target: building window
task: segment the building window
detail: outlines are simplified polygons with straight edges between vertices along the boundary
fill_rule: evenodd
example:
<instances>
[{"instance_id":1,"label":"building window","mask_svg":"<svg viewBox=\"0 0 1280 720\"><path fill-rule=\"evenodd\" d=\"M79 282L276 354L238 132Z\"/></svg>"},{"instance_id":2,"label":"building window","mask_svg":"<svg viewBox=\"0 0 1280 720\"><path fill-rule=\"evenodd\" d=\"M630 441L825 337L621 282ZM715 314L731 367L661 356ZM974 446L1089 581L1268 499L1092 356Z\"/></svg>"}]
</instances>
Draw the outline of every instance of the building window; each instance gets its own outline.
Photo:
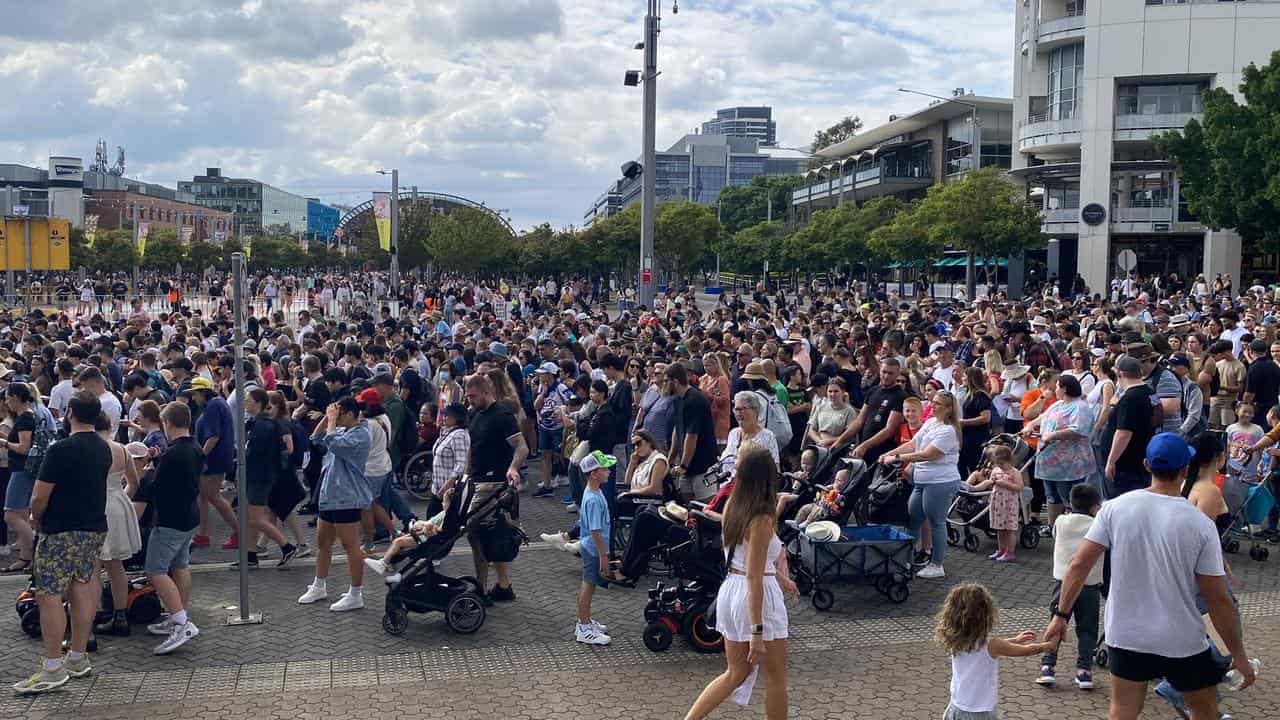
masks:
<instances>
[{"instance_id":1,"label":"building window","mask_svg":"<svg viewBox=\"0 0 1280 720\"><path fill-rule=\"evenodd\" d=\"M946 173L950 175L966 172L973 168L973 146L972 116L966 115L946 120L946 149L945 153Z\"/></svg>"},{"instance_id":2,"label":"building window","mask_svg":"<svg viewBox=\"0 0 1280 720\"><path fill-rule=\"evenodd\" d=\"M1075 44L1054 49L1050 53L1049 61L1047 93L1048 107L1047 120L1072 119L1078 117L1079 103L1081 99L1083 78L1084 44Z\"/></svg>"},{"instance_id":3,"label":"building window","mask_svg":"<svg viewBox=\"0 0 1280 720\"><path fill-rule=\"evenodd\" d=\"M1195 113L1202 113L1202 94L1208 87L1206 83L1188 83L1184 84L1139 85L1124 85L1119 87L1117 93L1117 115L1149 115Z\"/></svg>"}]
</instances>

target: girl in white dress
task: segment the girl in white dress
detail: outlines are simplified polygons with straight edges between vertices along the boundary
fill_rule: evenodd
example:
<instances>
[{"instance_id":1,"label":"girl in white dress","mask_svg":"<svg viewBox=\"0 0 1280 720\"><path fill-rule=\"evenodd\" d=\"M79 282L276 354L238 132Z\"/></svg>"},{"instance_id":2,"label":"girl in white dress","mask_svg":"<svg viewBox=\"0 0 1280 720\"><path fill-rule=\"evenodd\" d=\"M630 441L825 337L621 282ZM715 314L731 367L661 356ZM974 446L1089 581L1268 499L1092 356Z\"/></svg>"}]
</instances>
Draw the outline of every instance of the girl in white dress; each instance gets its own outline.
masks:
<instances>
[{"instance_id":1,"label":"girl in white dress","mask_svg":"<svg viewBox=\"0 0 1280 720\"><path fill-rule=\"evenodd\" d=\"M789 577L786 556L775 533L776 514L777 465L770 451L753 443L746 443L737 455L734 484L723 515L723 542L726 552L728 572L716 599L716 629L724 636L727 668L704 689L686 715L686 720L704 718L732 694L735 703L745 705L749 700L757 668L763 670L766 691L766 718L777 720L787 717L786 658L788 630L788 617L783 595L799 596L796 587Z\"/></svg>"},{"instance_id":2,"label":"girl in white dress","mask_svg":"<svg viewBox=\"0 0 1280 720\"><path fill-rule=\"evenodd\" d=\"M106 478L106 511L108 530L99 556L107 571L112 597L113 617L95 628L98 633L125 636L131 634L127 616L128 582L123 563L141 550L142 544L138 520L131 499L138 487L139 477L135 463L129 458L124 446L109 439L111 424L104 413L96 424L99 434L107 441L111 451L112 463Z\"/></svg>"}]
</instances>

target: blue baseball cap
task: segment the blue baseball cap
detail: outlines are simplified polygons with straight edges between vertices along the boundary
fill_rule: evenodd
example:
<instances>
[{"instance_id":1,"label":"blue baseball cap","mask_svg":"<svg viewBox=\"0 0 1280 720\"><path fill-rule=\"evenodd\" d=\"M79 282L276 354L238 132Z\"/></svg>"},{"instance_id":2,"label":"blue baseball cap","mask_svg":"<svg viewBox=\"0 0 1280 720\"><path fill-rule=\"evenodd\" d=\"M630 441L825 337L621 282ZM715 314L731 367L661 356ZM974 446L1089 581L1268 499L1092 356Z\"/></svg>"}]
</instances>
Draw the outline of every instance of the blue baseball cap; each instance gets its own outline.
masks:
<instances>
[{"instance_id":1,"label":"blue baseball cap","mask_svg":"<svg viewBox=\"0 0 1280 720\"><path fill-rule=\"evenodd\" d=\"M1168 473L1176 472L1187 466L1196 454L1194 449L1178 434L1164 432L1156 435L1149 441L1146 452L1146 463L1153 472Z\"/></svg>"}]
</instances>

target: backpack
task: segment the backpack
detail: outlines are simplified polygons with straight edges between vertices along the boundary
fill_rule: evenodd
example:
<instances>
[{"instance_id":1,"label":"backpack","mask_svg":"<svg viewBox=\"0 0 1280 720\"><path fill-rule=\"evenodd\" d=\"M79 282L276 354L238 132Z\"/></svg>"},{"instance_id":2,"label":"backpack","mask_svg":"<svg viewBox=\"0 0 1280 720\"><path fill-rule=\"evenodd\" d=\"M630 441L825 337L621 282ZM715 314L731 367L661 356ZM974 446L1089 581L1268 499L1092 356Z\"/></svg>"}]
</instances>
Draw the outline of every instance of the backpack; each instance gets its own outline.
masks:
<instances>
[{"instance_id":1,"label":"backpack","mask_svg":"<svg viewBox=\"0 0 1280 720\"><path fill-rule=\"evenodd\" d=\"M164 396L164 401L160 403L162 405L172 399L174 395L172 387L159 371L153 370L148 370L144 372L147 377L147 383L149 387L160 392Z\"/></svg>"},{"instance_id":2,"label":"backpack","mask_svg":"<svg viewBox=\"0 0 1280 720\"><path fill-rule=\"evenodd\" d=\"M775 437L780 449L786 447L791 441L793 435L790 421L785 409L774 395L757 390L756 393L766 402L766 410L765 415L761 420L761 424L769 430Z\"/></svg>"},{"instance_id":3,"label":"backpack","mask_svg":"<svg viewBox=\"0 0 1280 720\"><path fill-rule=\"evenodd\" d=\"M52 416L38 411L35 412L36 428L32 434L32 441L25 465L26 470L35 478L39 478L39 472L48 452L48 448L59 439L57 425L52 420Z\"/></svg>"},{"instance_id":4,"label":"backpack","mask_svg":"<svg viewBox=\"0 0 1280 720\"><path fill-rule=\"evenodd\" d=\"M406 457L417 449L419 442L418 426L416 414L410 413L407 405L401 425L397 430L398 434L395 446L402 456Z\"/></svg>"}]
</instances>

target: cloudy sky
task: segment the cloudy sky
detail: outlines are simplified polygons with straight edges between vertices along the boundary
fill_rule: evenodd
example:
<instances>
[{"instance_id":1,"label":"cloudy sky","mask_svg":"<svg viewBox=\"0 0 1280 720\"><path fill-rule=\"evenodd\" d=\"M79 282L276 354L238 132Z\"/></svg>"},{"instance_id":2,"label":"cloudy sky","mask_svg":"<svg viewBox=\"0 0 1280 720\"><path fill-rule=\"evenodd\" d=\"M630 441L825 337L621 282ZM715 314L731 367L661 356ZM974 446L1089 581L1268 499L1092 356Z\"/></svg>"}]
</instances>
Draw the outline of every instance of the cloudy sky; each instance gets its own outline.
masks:
<instances>
[{"instance_id":1,"label":"cloudy sky","mask_svg":"<svg viewBox=\"0 0 1280 720\"><path fill-rule=\"evenodd\" d=\"M127 147L128 175L170 186L211 166L337 203L355 205L384 183L374 170L398 166L402 185L458 194L508 211L517 226L580 224L584 210L617 174L620 163L639 154L641 92L621 85L623 70L641 65L642 0L100 0L45 0L8 8L0 25L0 84L9 100L0 106L0 161L46 166L48 154L79 155L91 163L96 139ZM772 104L782 145L807 145L815 130L855 113L871 126L928 102L895 92L900 85L943 94L958 86L1005 97L1011 92L1013 2L997 0L682 0L677 16L665 0L660 56L658 145L664 148L722 107L740 104Z\"/></svg>"}]
</instances>

